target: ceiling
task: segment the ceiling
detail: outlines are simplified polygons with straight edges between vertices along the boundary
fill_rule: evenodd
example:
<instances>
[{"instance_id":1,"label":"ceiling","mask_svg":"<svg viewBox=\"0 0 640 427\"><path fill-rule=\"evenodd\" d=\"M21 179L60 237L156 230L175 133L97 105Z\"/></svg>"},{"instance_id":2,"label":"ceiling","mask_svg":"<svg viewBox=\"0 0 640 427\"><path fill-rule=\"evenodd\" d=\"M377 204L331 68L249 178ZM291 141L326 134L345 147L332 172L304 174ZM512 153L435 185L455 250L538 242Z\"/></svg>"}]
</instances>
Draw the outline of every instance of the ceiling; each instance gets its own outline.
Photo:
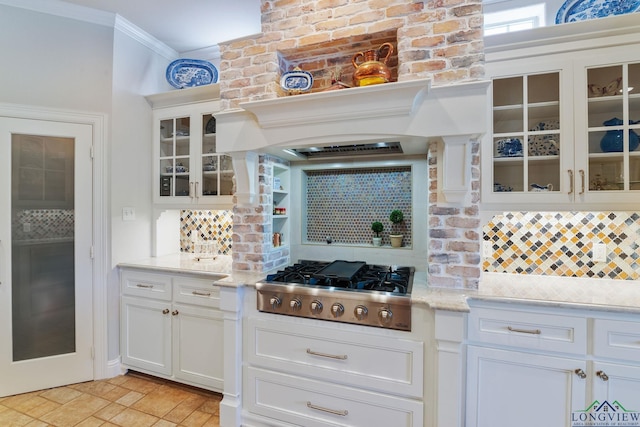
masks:
<instances>
[{"instance_id":1,"label":"ceiling","mask_svg":"<svg viewBox=\"0 0 640 427\"><path fill-rule=\"evenodd\" d=\"M63 0L64 2L79 5L117 14L178 52L183 53L210 47L226 41L258 33L261 31L260 11L260 0L189 0L185 1L167 0ZM50 2L57 2L60 0L46 0Z\"/></svg>"}]
</instances>

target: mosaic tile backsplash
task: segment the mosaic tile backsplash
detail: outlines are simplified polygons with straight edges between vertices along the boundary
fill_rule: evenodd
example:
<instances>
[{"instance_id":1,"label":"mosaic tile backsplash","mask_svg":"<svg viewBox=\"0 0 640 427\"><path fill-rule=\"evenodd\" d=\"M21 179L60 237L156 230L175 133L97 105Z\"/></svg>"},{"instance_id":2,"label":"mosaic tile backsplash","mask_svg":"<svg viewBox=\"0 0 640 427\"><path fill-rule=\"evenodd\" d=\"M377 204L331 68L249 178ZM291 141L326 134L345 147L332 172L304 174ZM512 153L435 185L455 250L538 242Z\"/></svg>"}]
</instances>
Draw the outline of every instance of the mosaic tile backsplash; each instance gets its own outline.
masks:
<instances>
[{"instance_id":1,"label":"mosaic tile backsplash","mask_svg":"<svg viewBox=\"0 0 640 427\"><path fill-rule=\"evenodd\" d=\"M218 250L218 254L231 255L232 251L233 219L233 212L229 210L202 211L188 210L181 210L180 215L180 248L181 252L193 253L195 248L193 243L194 239L200 239L205 242L213 240L217 242Z\"/></svg>"},{"instance_id":2,"label":"mosaic tile backsplash","mask_svg":"<svg viewBox=\"0 0 640 427\"><path fill-rule=\"evenodd\" d=\"M12 238L15 240L34 240L58 238L70 238L74 237L74 210L70 209L31 209L15 211L12 216ZM29 231L24 231L27 223Z\"/></svg>"},{"instance_id":3,"label":"mosaic tile backsplash","mask_svg":"<svg viewBox=\"0 0 640 427\"><path fill-rule=\"evenodd\" d=\"M390 245L389 233L395 233L396 227L388 220L392 210L398 209L403 212L404 220L397 229L398 233L404 235L403 246L412 246L412 172L410 166L402 167L306 171L306 241L311 242L325 242L327 236L331 236L333 242L339 244L370 245L375 234L371 229L372 222L377 221L383 223L382 245Z\"/></svg>"},{"instance_id":4,"label":"mosaic tile backsplash","mask_svg":"<svg viewBox=\"0 0 640 427\"><path fill-rule=\"evenodd\" d=\"M484 271L523 274L603 278L630 280L640 279L640 215L636 213L614 212L508 212L501 215L496 215L483 229L483 239L492 243L493 256L484 259L483 266ZM592 262L593 242L607 244L607 262Z\"/></svg>"}]
</instances>

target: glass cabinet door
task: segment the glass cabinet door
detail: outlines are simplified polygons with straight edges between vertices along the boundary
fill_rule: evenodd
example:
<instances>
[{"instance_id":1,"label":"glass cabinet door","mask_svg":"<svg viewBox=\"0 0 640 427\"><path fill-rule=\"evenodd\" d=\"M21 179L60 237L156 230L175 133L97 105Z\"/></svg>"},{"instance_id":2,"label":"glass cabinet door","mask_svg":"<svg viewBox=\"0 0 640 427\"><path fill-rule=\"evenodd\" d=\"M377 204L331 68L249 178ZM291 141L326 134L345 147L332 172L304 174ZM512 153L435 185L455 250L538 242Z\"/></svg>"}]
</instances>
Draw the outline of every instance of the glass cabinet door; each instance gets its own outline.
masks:
<instances>
[{"instance_id":1,"label":"glass cabinet door","mask_svg":"<svg viewBox=\"0 0 640 427\"><path fill-rule=\"evenodd\" d=\"M640 190L640 150L638 152L640 127L640 63L634 64L621 64L587 69L587 122L588 144L588 191L608 191L617 192L633 190Z\"/></svg>"},{"instance_id":2,"label":"glass cabinet door","mask_svg":"<svg viewBox=\"0 0 640 427\"><path fill-rule=\"evenodd\" d=\"M552 72L493 79L493 192L560 192L560 72Z\"/></svg>"},{"instance_id":3,"label":"glass cabinet door","mask_svg":"<svg viewBox=\"0 0 640 427\"><path fill-rule=\"evenodd\" d=\"M160 164L160 197L189 197L191 193L190 183L192 182L190 175L190 117L182 117L180 118L173 118L160 121L160 156L159 160Z\"/></svg>"},{"instance_id":4,"label":"glass cabinet door","mask_svg":"<svg viewBox=\"0 0 640 427\"><path fill-rule=\"evenodd\" d=\"M218 153L216 147L216 124L215 117L210 114L203 115L202 159L202 196L229 196L233 194L233 170L230 156Z\"/></svg>"}]
</instances>

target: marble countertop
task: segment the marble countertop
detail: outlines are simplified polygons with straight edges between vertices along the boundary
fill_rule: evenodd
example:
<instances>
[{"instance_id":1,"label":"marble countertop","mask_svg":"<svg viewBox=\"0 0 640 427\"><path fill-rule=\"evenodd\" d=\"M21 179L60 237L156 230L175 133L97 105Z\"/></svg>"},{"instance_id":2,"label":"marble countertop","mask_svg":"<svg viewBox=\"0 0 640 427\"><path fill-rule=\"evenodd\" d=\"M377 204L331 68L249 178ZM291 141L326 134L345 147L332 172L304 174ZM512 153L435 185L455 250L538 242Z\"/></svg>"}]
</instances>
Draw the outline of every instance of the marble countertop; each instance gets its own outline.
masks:
<instances>
[{"instance_id":1,"label":"marble countertop","mask_svg":"<svg viewBox=\"0 0 640 427\"><path fill-rule=\"evenodd\" d=\"M541 305L621 312L640 313L640 281L597 279L508 274L500 273L483 273L478 290L464 289L434 288L428 286L426 272L416 272L412 292L412 302L419 304L425 304L433 309L450 311L469 312L473 300ZM120 263L118 267L140 268L176 274L195 274L206 277L213 277L217 285L232 287L252 286L258 281L264 278L269 272L232 271L232 260L230 256L220 255L214 259L197 260L192 254L179 253L170 255Z\"/></svg>"}]
</instances>

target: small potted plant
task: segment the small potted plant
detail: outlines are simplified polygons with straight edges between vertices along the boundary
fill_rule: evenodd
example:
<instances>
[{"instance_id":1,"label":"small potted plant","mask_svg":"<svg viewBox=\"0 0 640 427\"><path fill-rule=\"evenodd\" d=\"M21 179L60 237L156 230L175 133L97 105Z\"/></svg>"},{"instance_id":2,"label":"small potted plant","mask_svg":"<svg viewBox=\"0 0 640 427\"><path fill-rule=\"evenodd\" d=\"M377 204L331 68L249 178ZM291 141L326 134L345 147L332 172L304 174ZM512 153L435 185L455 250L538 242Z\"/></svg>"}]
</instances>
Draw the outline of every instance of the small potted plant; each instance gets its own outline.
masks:
<instances>
[{"instance_id":1,"label":"small potted plant","mask_svg":"<svg viewBox=\"0 0 640 427\"><path fill-rule=\"evenodd\" d=\"M371 228L376 234L376 237L373 237L373 245L376 246L381 246L381 242L382 238L380 237L380 233L382 232L384 227L382 223L380 222L376 221L372 223Z\"/></svg>"},{"instance_id":2,"label":"small potted plant","mask_svg":"<svg viewBox=\"0 0 640 427\"><path fill-rule=\"evenodd\" d=\"M391 212L389 219L392 223L393 233L389 235L391 242L391 247L401 247L402 245L403 236L399 230L399 225L404 219L402 211L396 209Z\"/></svg>"}]
</instances>

